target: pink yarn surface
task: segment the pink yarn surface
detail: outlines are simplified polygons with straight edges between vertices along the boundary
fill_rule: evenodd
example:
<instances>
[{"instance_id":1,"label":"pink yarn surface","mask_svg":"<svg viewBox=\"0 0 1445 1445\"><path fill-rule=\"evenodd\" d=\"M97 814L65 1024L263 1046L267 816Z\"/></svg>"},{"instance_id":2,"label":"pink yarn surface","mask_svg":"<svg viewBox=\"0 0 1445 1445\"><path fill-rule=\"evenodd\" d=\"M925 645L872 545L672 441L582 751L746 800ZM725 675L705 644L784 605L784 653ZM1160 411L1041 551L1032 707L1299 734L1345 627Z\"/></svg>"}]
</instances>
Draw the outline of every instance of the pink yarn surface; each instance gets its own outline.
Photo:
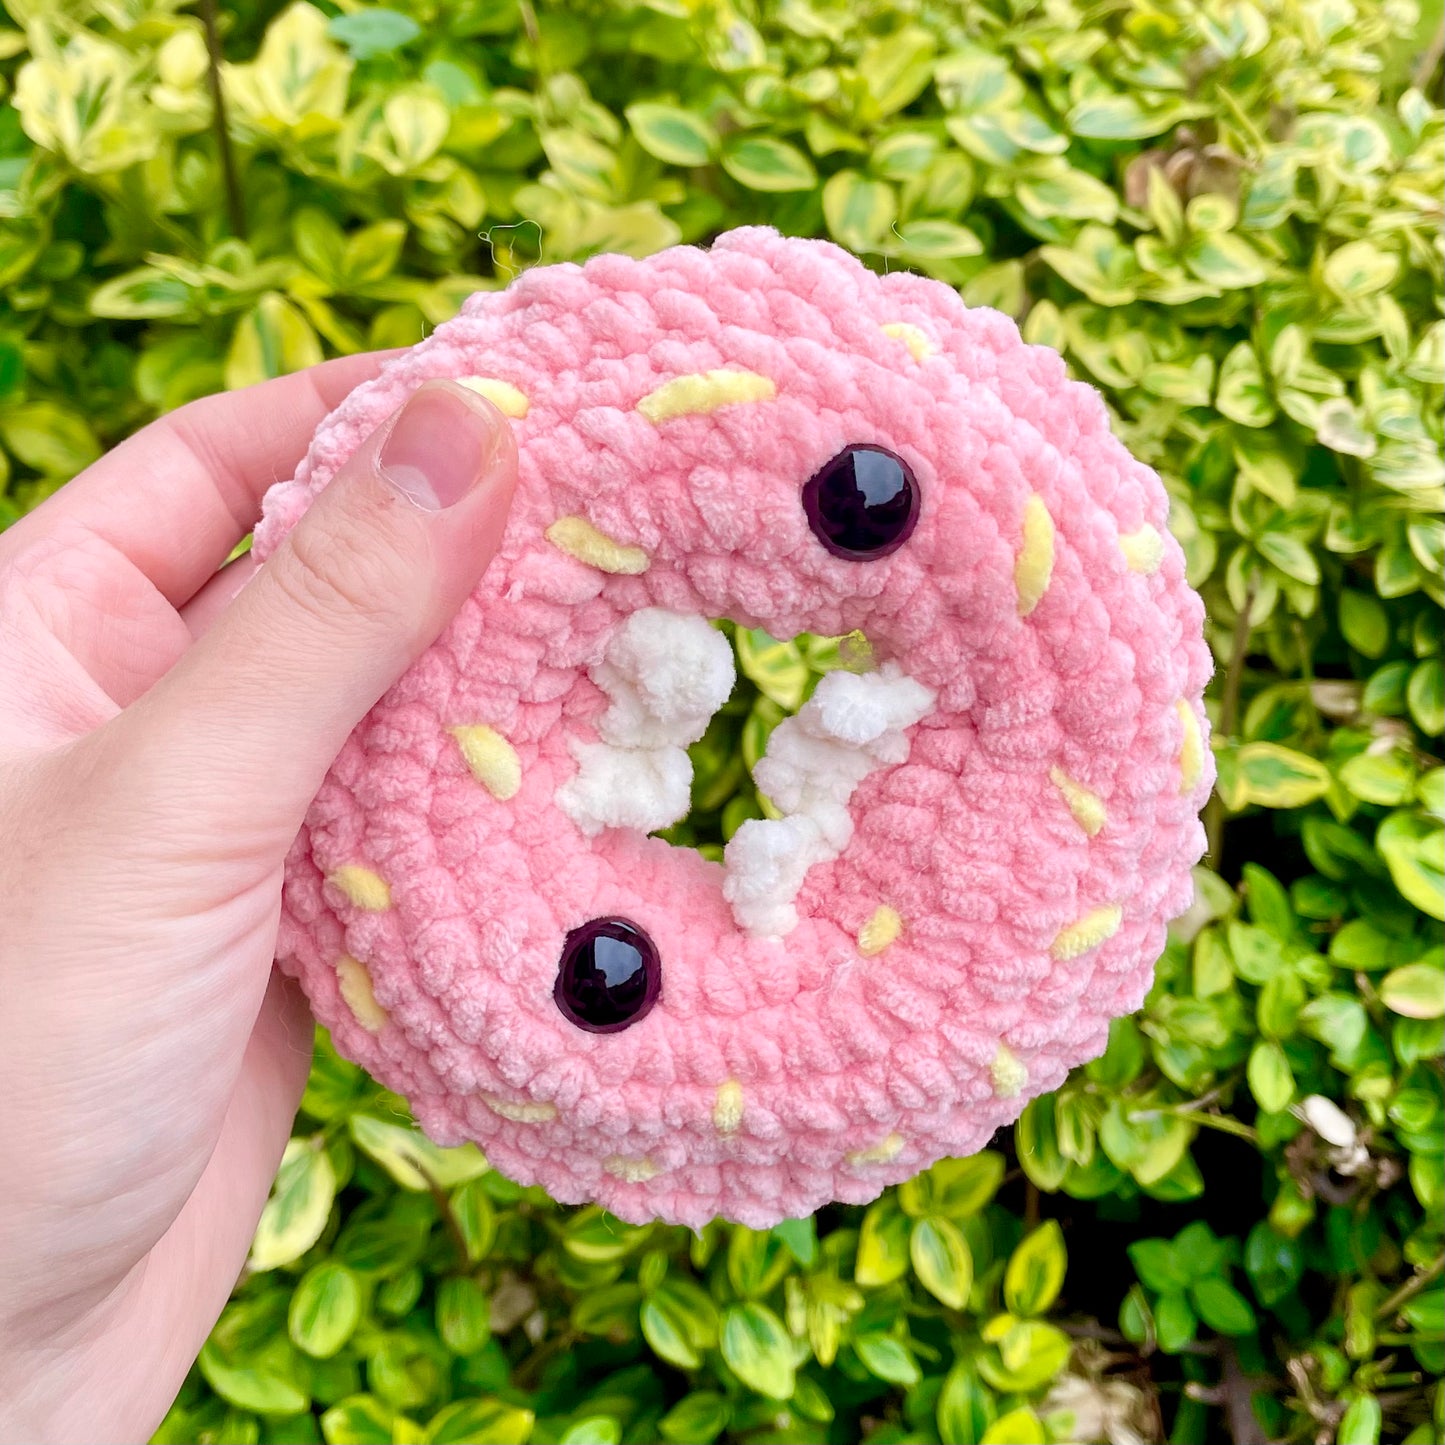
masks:
<instances>
[{"instance_id":1,"label":"pink yarn surface","mask_svg":"<svg viewBox=\"0 0 1445 1445\"><path fill-rule=\"evenodd\" d=\"M622 1218L701 1224L718 1214L759 1228L835 1200L862 1203L945 1155L966 1155L1105 1045L1109 1019L1138 1007L1205 842L1197 815L1213 780L1201 694L1212 665L1159 480L1112 436L1102 399L995 311L966 308L950 287L910 274L875 275L836 247L751 228L639 261L613 255L529 271L503 292L474 295L458 317L355 391L320 429L295 479L271 489L255 547L265 557L354 450L425 378L482 375L512 383L530 402L517 421L521 480L501 552L442 638L357 728L320 792L289 860L279 950L342 1051L408 1098L425 1130L442 1144L476 1139L499 1170L569 1203L595 1199ZM782 638L863 630L876 652L937 692L936 708L911 730L907 763L869 774L852 799L855 836L839 858L811 868L797 901L801 923L782 941L741 932L721 892L722 866L632 831L585 838L554 798L577 768L568 740L591 739L607 700L587 675L619 622L644 606L733 620ZM923 493L920 521L906 546L875 563L836 559L814 539L799 499L804 481L849 443L876 443L907 459ZM662 957L662 997L649 1015L621 1033L590 1034L567 1022L552 999L562 941L569 929L606 914L629 918L650 933ZM668 379L723 368L771 377L776 396L653 423L635 405ZM642 575L609 575L563 553L543 537L556 518L575 515L652 558ZM508 739L521 765L520 791L501 802L473 776L448 729L484 724ZM1027 503L1037 494L1055 526L1052 574L1036 606L1021 616L1015 581ZM368 1029L341 997L340 959L363 964L385 1022ZM326 877L347 866L374 871L390 889L386 907L361 908ZM1112 937L1061 958L1059 936L1099 910L1120 910ZM903 920L898 940L872 957L859 951L858 931L882 904ZM1092 836L1072 812L1055 772L1097 797L1107 821ZM1149 526L1163 539L1154 570L1131 570L1119 540ZM737 1105L719 1125L719 1088Z\"/></svg>"}]
</instances>

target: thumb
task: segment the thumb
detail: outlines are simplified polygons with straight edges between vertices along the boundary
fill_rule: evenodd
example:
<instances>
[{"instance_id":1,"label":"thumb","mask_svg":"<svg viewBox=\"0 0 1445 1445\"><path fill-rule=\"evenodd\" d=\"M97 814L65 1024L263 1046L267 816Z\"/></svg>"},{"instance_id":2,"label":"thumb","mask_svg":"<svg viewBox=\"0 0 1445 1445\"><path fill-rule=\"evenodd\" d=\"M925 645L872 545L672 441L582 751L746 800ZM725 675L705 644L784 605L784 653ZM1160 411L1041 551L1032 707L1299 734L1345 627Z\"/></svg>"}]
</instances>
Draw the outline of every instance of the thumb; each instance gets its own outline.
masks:
<instances>
[{"instance_id":1,"label":"thumb","mask_svg":"<svg viewBox=\"0 0 1445 1445\"><path fill-rule=\"evenodd\" d=\"M354 454L274 553L204 635L158 683L107 727L130 792L145 788L148 805L183 803L191 829L248 823L288 843L348 734L382 694L437 637L478 581L500 544L516 476L516 445L504 417L485 399L452 381L428 381Z\"/></svg>"}]
</instances>

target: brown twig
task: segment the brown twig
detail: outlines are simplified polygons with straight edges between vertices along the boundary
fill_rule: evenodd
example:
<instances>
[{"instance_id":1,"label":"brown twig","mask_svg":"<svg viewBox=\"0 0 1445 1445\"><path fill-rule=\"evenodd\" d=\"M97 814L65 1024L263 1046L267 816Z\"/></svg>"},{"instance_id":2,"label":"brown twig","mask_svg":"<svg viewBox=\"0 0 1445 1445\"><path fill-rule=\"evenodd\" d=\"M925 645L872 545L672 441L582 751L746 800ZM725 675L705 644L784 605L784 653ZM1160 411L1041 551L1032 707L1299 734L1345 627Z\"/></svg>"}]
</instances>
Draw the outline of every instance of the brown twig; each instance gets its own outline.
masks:
<instances>
[{"instance_id":1,"label":"brown twig","mask_svg":"<svg viewBox=\"0 0 1445 1445\"><path fill-rule=\"evenodd\" d=\"M226 196L228 214L232 231L238 238L245 238L247 230L245 208L230 137L221 70L223 60L218 32L216 0L200 0L199 8L204 30L208 57L208 75L213 104L213 124Z\"/></svg>"},{"instance_id":2,"label":"brown twig","mask_svg":"<svg viewBox=\"0 0 1445 1445\"><path fill-rule=\"evenodd\" d=\"M1251 628L1250 615L1256 594L1257 579L1252 576L1247 586L1244 602L1238 613L1233 635L1231 652L1221 693L1219 736L1225 739L1232 737L1237 725L1242 676ZM1217 789L1210 796L1204 815L1210 865L1216 873L1221 871L1224 816L1224 802Z\"/></svg>"},{"instance_id":3,"label":"brown twig","mask_svg":"<svg viewBox=\"0 0 1445 1445\"><path fill-rule=\"evenodd\" d=\"M464 1234L452 1208L450 1198L442 1187L418 1161L411 1160L418 1173L423 1177L437 1207L447 1233L456 1251L463 1271L471 1268L470 1251Z\"/></svg>"},{"instance_id":4,"label":"brown twig","mask_svg":"<svg viewBox=\"0 0 1445 1445\"><path fill-rule=\"evenodd\" d=\"M1430 42L1420 57L1412 75L1412 85L1425 93L1445 52L1445 17L1442 17Z\"/></svg>"}]
</instances>

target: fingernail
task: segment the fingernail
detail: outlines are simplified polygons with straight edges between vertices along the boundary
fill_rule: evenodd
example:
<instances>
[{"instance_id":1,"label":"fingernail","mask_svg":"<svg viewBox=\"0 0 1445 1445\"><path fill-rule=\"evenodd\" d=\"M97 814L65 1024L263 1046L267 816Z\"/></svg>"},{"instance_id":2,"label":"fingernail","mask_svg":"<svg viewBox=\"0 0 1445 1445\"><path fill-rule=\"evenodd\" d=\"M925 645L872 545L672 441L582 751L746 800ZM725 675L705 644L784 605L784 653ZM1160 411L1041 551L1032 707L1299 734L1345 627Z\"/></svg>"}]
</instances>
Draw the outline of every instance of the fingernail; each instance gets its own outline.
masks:
<instances>
[{"instance_id":1,"label":"fingernail","mask_svg":"<svg viewBox=\"0 0 1445 1445\"><path fill-rule=\"evenodd\" d=\"M450 380L439 379L425 382L402 407L376 455L379 474L417 506L428 511L441 511L456 505L487 476L506 424L500 413L481 396Z\"/></svg>"}]
</instances>

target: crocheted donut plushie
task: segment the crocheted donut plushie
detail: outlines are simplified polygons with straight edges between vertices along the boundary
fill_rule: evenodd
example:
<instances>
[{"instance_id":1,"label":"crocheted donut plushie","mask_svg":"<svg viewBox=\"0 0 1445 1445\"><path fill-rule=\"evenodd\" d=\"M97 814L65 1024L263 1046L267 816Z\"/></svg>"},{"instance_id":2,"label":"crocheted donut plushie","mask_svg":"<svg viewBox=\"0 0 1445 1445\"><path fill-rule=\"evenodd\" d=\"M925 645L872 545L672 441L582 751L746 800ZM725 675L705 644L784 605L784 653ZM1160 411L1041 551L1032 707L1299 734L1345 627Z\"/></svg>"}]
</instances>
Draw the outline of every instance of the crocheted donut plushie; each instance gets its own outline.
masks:
<instances>
[{"instance_id":1,"label":"crocheted donut plushie","mask_svg":"<svg viewBox=\"0 0 1445 1445\"><path fill-rule=\"evenodd\" d=\"M760 1228L832 1201L864 1202L944 1155L967 1154L1105 1044L1109 1019L1138 1006L1204 845L1197 814L1213 779L1201 693L1212 666L1159 479L1114 439L1101 398L995 311L967 308L948 286L910 274L876 275L834 246L744 228L700 248L539 268L466 304L460 315L355 391L321 427L295 479L272 488L255 544L263 558L357 446L427 377L460 378L513 419L521 478L500 553L443 637L357 728L317 798L289 861L279 950L342 1051L402 1094L436 1141L478 1140L498 1169L567 1203L595 1199L623 1218L700 1224L719 1215ZM649 835L687 813L693 743L735 683L722 618L775 636L865 634L872 670L829 672L799 713L774 730L754 777L778 816L743 823L719 863Z\"/></svg>"}]
</instances>

